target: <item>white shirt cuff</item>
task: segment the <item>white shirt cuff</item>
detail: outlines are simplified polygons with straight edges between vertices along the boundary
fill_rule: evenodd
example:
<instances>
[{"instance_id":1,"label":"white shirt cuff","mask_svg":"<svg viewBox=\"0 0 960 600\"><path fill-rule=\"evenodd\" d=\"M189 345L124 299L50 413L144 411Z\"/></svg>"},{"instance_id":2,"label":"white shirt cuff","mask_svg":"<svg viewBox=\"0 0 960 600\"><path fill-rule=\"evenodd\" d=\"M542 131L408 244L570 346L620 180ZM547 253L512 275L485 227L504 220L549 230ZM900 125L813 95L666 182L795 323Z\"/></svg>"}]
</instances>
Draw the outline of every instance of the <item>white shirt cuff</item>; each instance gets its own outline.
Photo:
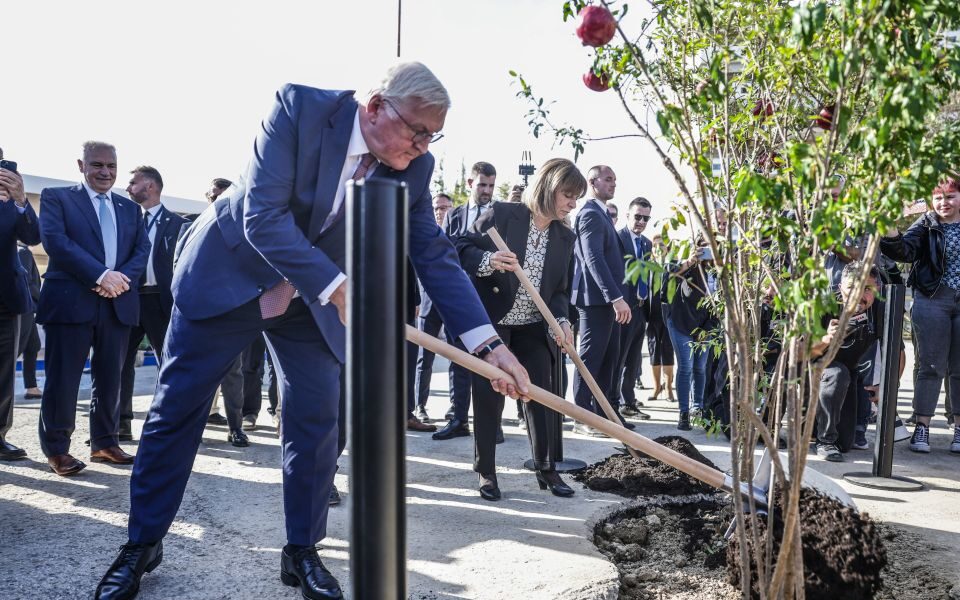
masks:
<instances>
[{"instance_id":1,"label":"white shirt cuff","mask_svg":"<svg viewBox=\"0 0 960 600\"><path fill-rule=\"evenodd\" d=\"M334 279L324 290L322 290L318 298L322 306L329 303L330 296L334 293L341 283L346 280L346 275L340 272Z\"/></svg>"},{"instance_id":2,"label":"white shirt cuff","mask_svg":"<svg viewBox=\"0 0 960 600\"><path fill-rule=\"evenodd\" d=\"M102 281L105 276L109 271L109 270L110 269L106 270L100 275L96 281L97 285L100 285Z\"/></svg>"},{"instance_id":3,"label":"white shirt cuff","mask_svg":"<svg viewBox=\"0 0 960 600\"><path fill-rule=\"evenodd\" d=\"M622 299L625 297L621 296L611 301L611 305L612 304L620 300L624 300Z\"/></svg>"},{"instance_id":4,"label":"white shirt cuff","mask_svg":"<svg viewBox=\"0 0 960 600\"><path fill-rule=\"evenodd\" d=\"M24 214L26 211L26 203L22 206L15 201L13 201L16 208L19 214Z\"/></svg>"},{"instance_id":5,"label":"white shirt cuff","mask_svg":"<svg viewBox=\"0 0 960 600\"><path fill-rule=\"evenodd\" d=\"M470 353L473 353L482 346L484 342L498 335L495 329L492 325L483 325L463 333L460 337L465 347Z\"/></svg>"}]
</instances>

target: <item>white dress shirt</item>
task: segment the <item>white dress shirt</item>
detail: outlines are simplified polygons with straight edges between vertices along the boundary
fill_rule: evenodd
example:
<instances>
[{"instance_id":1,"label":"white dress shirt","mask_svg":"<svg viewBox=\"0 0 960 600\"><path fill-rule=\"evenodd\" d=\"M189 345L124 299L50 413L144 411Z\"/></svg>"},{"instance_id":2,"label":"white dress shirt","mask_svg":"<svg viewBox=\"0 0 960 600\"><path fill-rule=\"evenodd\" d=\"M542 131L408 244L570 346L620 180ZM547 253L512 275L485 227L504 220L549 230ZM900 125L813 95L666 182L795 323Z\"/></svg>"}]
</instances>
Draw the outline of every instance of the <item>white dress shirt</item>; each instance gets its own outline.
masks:
<instances>
[{"instance_id":1,"label":"white dress shirt","mask_svg":"<svg viewBox=\"0 0 960 600\"><path fill-rule=\"evenodd\" d=\"M336 194L331 210L331 215L336 215L345 200L345 185L351 179L357 168L363 155L369 152L369 148L362 135L359 122L359 108L355 116L350 139L348 143L345 162L341 172ZM485 341L496 336L496 331L492 325L484 325L466 332L460 336L464 346L472 352L480 348ZM319 301L324 305L328 303L332 294L347 277L341 272L331 282L319 295ZM375 167L371 167L371 174Z\"/></svg>"},{"instance_id":2,"label":"white dress shirt","mask_svg":"<svg viewBox=\"0 0 960 600\"><path fill-rule=\"evenodd\" d=\"M144 226L150 225L148 236L150 243L150 250L148 254L148 261L146 269L146 275L145 286L157 286L157 281L153 264L154 244L159 226L157 214L163 210L162 204L159 204L149 209L144 210Z\"/></svg>"},{"instance_id":3,"label":"white dress shirt","mask_svg":"<svg viewBox=\"0 0 960 600\"><path fill-rule=\"evenodd\" d=\"M469 231L471 227L476 221L478 217L477 211L478 205L469 202L467 209L466 230ZM479 216L482 216L490 207L492 203L492 200L485 205L479 206Z\"/></svg>"},{"instance_id":4,"label":"white dress shirt","mask_svg":"<svg viewBox=\"0 0 960 600\"><path fill-rule=\"evenodd\" d=\"M100 222L100 201L97 197L100 193L93 190L87 185L86 181L80 182L87 193L92 203L94 212ZM111 215L115 232L115 239L117 239L116 231L117 223L115 208L113 204L111 192L108 191L104 194L107 198L106 206ZM97 278L96 282L99 286L105 274L111 270L108 268Z\"/></svg>"}]
</instances>

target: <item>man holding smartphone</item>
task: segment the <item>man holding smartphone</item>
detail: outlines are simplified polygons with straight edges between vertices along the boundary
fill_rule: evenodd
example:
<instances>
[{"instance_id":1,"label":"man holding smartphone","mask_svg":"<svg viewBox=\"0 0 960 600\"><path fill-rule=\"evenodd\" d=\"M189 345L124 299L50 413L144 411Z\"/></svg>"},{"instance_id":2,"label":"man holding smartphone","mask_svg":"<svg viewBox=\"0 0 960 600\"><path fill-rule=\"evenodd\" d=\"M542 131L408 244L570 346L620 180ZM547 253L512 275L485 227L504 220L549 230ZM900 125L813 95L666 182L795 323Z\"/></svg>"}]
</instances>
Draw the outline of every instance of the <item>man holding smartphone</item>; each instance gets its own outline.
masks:
<instances>
[{"instance_id":1,"label":"man holding smartphone","mask_svg":"<svg viewBox=\"0 0 960 600\"><path fill-rule=\"evenodd\" d=\"M22 178L18 172L16 162L3 160L3 152L0 148L0 460L18 460L26 457L26 451L5 441L5 436L12 426L14 402L15 366L19 333L19 315L34 310L34 304L31 296L26 272L19 261L17 241L30 245L39 244L40 238L37 215L27 201Z\"/></svg>"}]
</instances>

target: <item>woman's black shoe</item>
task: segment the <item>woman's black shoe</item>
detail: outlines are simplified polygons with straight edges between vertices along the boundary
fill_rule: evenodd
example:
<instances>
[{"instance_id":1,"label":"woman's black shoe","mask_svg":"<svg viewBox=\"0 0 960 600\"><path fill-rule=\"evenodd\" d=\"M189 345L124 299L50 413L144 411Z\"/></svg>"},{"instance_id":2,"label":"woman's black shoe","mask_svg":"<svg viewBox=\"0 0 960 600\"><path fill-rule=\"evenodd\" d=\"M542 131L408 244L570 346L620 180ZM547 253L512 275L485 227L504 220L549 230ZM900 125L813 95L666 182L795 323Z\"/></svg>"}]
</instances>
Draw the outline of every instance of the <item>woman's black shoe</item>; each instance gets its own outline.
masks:
<instances>
[{"instance_id":1,"label":"woman's black shoe","mask_svg":"<svg viewBox=\"0 0 960 600\"><path fill-rule=\"evenodd\" d=\"M489 501L495 501L501 499L501 493L498 484L496 474L484 475L486 474L479 474L479 480L480 484L479 491L482 498Z\"/></svg>"},{"instance_id":2,"label":"woman's black shoe","mask_svg":"<svg viewBox=\"0 0 960 600\"><path fill-rule=\"evenodd\" d=\"M570 497L576 492L564 482L556 471L546 471L536 470L536 477L541 490L549 489L553 495L560 497Z\"/></svg>"},{"instance_id":3,"label":"woman's black shoe","mask_svg":"<svg viewBox=\"0 0 960 600\"><path fill-rule=\"evenodd\" d=\"M679 415L677 430L687 431L691 430L689 416L689 412L680 412Z\"/></svg>"}]
</instances>

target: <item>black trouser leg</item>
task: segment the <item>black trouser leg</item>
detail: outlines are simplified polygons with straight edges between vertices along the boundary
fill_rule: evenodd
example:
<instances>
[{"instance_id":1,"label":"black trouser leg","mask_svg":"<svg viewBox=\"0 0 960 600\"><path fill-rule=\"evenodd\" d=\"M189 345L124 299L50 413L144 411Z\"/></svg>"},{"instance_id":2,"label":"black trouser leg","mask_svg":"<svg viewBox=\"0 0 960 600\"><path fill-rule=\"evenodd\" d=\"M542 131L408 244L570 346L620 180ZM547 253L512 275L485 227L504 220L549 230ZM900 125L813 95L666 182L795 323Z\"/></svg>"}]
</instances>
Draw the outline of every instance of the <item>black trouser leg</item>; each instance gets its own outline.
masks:
<instances>
[{"instance_id":1,"label":"black trouser leg","mask_svg":"<svg viewBox=\"0 0 960 600\"><path fill-rule=\"evenodd\" d=\"M243 401L242 416L259 416L262 405L262 382L264 367L264 355L266 351L266 341L261 335L243 352L242 359L243 391Z\"/></svg>"},{"instance_id":2,"label":"black trouser leg","mask_svg":"<svg viewBox=\"0 0 960 600\"><path fill-rule=\"evenodd\" d=\"M39 334L34 315L33 323L27 339L26 347L22 350L23 375L24 385L25 389L38 388L36 376L37 366L37 357L41 347Z\"/></svg>"},{"instance_id":3,"label":"black trouser leg","mask_svg":"<svg viewBox=\"0 0 960 600\"><path fill-rule=\"evenodd\" d=\"M14 407L15 371L17 348L19 334L20 318L16 315L0 317L0 438L1 440L12 427Z\"/></svg>"}]
</instances>

